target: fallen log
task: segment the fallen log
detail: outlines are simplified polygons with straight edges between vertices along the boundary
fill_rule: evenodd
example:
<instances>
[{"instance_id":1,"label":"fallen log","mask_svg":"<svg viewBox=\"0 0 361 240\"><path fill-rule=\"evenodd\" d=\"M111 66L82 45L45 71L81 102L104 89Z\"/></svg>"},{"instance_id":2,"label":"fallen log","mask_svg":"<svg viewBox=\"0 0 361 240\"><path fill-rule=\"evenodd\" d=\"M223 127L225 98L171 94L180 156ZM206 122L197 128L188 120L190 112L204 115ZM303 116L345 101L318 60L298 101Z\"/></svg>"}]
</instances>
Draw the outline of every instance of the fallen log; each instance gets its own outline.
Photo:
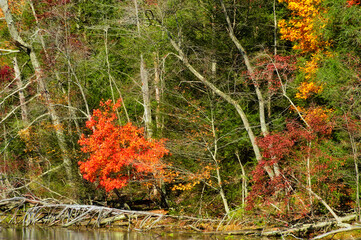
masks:
<instances>
[{"instance_id":1,"label":"fallen log","mask_svg":"<svg viewBox=\"0 0 361 240\"><path fill-rule=\"evenodd\" d=\"M319 229L332 226L346 227L346 228L350 227L350 225L344 222L352 221L352 220L356 219L356 215L350 215L343 217L339 217L339 221L341 221L341 223L338 222L334 220L332 221L328 221L311 224L304 224L300 226L295 227L283 230L284 229L278 229L274 231L270 231L264 232L261 233L262 236L284 236L296 233L313 231Z\"/></svg>"},{"instance_id":2,"label":"fallen log","mask_svg":"<svg viewBox=\"0 0 361 240\"><path fill-rule=\"evenodd\" d=\"M126 220L129 218L125 215L118 215L116 216L105 218L100 221L100 225L110 224L111 223L122 220Z\"/></svg>"},{"instance_id":3,"label":"fallen log","mask_svg":"<svg viewBox=\"0 0 361 240\"><path fill-rule=\"evenodd\" d=\"M313 238L312 239L312 240L321 239L325 237L330 235L334 235L338 233L351 231L356 230L357 230L361 229L361 226L350 226L352 227L338 229L336 230L331 231L317 236Z\"/></svg>"}]
</instances>

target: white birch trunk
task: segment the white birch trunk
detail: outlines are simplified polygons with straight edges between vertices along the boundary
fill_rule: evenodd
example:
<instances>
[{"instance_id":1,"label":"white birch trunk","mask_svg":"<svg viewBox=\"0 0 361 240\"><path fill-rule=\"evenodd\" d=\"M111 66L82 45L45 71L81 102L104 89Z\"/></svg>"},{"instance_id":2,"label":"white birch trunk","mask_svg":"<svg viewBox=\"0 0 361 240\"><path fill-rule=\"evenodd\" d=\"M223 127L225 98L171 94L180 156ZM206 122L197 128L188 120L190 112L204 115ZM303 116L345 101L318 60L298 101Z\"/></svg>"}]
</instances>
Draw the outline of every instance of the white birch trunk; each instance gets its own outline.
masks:
<instances>
[{"instance_id":1,"label":"white birch trunk","mask_svg":"<svg viewBox=\"0 0 361 240\"><path fill-rule=\"evenodd\" d=\"M21 109L21 113L22 121L27 124L28 122L28 115L27 108L25 102L25 98L23 90L19 90L19 98ZM21 74L16 57L14 57L13 60L14 69L15 77L16 84L18 89L22 89L23 87L22 81L21 78Z\"/></svg>"}]
</instances>

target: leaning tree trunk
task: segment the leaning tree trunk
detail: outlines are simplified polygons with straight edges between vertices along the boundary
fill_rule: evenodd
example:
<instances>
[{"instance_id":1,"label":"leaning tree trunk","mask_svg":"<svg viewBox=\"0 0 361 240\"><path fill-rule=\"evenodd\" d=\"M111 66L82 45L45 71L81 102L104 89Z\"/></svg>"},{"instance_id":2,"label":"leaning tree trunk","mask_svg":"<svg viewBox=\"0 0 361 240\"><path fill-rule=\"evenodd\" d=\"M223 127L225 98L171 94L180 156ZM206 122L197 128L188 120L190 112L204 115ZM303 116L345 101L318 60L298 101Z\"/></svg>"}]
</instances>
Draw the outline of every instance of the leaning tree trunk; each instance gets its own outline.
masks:
<instances>
[{"instance_id":1,"label":"leaning tree trunk","mask_svg":"<svg viewBox=\"0 0 361 240\"><path fill-rule=\"evenodd\" d=\"M231 39L238 49L243 57L246 67L250 75L253 84L255 88L256 95L258 100L259 108L259 116L262 135L264 136L268 135L268 128L266 123L265 106L265 101L262 93L259 87L259 83L256 81L253 67L251 64L247 54L244 48L241 44L240 42L235 35L231 22L224 4L222 0L220 0L225 17L227 22L228 28L228 32ZM280 177L280 171L278 163L274 163L273 166L275 175Z\"/></svg>"},{"instance_id":2,"label":"leaning tree trunk","mask_svg":"<svg viewBox=\"0 0 361 240\"><path fill-rule=\"evenodd\" d=\"M200 81L208 87L216 94L221 97L235 108L241 119L250 139L256 159L259 162L263 159L259 148L256 141L256 138L250 124L247 116L244 112L240 104L229 95L220 90L194 68L188 61L184 53L177 43L172 39L169 40L178 53L177 57L181 60L186 67L192 72L194 76L200 80ZM273 179L274 175L275 175L273 171L269 166L265 165L264 168L271 179Z\"/></svg>"},{"instance_id":3,"label":"leaning tree trunk","mask_svg":"<svg viewBox=\"0 0 361 240\"><path fill-rule=\"evenodd\" d=\"M65 140L65 135L61 127L61 123L53 104L51 100L51 96L47 90L46 83L43 78L41 66L32 46L23 40L15 26L15 23L12 14L11 14L7 0L0 0L0 7L4 14L5 19L7 23L8 28L10 35L17 46L29 53L31 62L34 69L39 91L43 98L45 102L45 106L48 111L55 129L58 144L60 148L62 157L66 171L67 177L71 185L73 183L73 179L71 159L70 159Z\"/></svg>"}]
</instances>

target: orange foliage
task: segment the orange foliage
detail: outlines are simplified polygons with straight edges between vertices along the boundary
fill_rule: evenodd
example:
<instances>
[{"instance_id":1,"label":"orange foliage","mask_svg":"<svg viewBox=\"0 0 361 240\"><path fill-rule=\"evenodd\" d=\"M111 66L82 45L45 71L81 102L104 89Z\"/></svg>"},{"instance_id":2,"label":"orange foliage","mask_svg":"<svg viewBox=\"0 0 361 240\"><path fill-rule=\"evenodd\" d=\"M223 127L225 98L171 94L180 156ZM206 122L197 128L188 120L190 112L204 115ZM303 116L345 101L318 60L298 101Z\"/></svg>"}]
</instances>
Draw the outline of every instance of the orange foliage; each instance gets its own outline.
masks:
<instances>
[{"instance_id":1,"label":"orange foliage","mask_svg":"<svg viewBox=\"0 0 361 240\"><path fill-rule=\"evenodd\" d=\"M282 39L289 40L298 43L294 45L294 49L298 49L304 52L315 52L319 50L328 45L328 43L321 40L318 36L315 29L315 19L320 17L324 10L320 8L320 4L323 0L279 0L279 2L284 2L288 4L288 8L292 11L293 18L288 21L282 20L279 23L280 30Z\"/></svg>"},{"instance_id":2,"label":"orange foliage","mask_svg":"<svg viewBox=\"0 0 361 240\"><path fill-rule=\"evenodd\" d=\"M315 26L316 20L326 21L322 18L322 14L326 11L319 6L323 0L279 0L279 2L284 2L288 4L288 9L292 10L292 18L287 22L282 19L279 23L281 38L295 42L294 49L300 50L304 53L312 53L312 57L310 61L307 61L304 67L301 67L301 71L305 73L305 80L299 87L295 98L302 99L306 99L313 94L320 93L323 89L321 85L313 81L313 78L317 70L322 59L321 58L324 48L330 45L328 41L323 41L318 34ZM317 28L323 28L325 25L318 25Z\"/></svg>"},{"instance_id":3,"label":"orange foliage","mask_svg":"<svg viewBox=\"0 0 361 240\"><path fill-rule=\"evenodd\" d=\"M334 111L331 109L326 109L322 107L312 107L306 110L304 118L310 125L311 129L315 132L320 133L327 136L327 135L331 134L333 127L333 123L331 120L331 113Z\"/></svg>"},{"instance_id":4,"label":"orange foliage","mask_svg":"<svg viewBox=\"0 0 361 240\"><path fill-rule=\"evenodd\" d=\"M299 111L310 126L312 132L316 133L320 133L326 136L330 134L331 134L334 124L332 120L331 115L334 111L331 109L327 109L323 107L318 106L316 107L311 107L307 109L305 109L301 107L297 107L297 111Z\"/></svg>"},{"instance_id":5,"label":"orange foliage","mask_svg":"<svg viewBox=\"0 0 361 240\"><path fill-rule=\"evenodd\" d=\"M298 92L297 92L295 97L299 99L307 99L312 93L317 94L322 92L322 86L317 84L317 83L311 81L309 82L302 82L300 86L298 88Z\"/></svg>"},{"instance_id":6,"label":"orange foliage","mask_svg":"<svg viewBox=\"0 0 361 240\"><path fill-rule=\"evenodd\" d=\"M18 15L22 13L22 9L24 5L25 7L25 0L8 0L9 7L12 13ZM0 17L4 17L4 15L2 11L0 11Z\"/></svg>"},{"instance_id":7,"label":"orange foliage","mask_svg":"<svg viewBox=\"0 0 361 240\"><path fill-rule=\"evenodd\" d=\"M184 183L180 183L176 185L174 185L172 189L173 191L177 190L184 191L190 190L193 188L202 181L207 181L209 185L212 185L212 183L210 179L211 177L211 171L215 170L210 166L205 166L202 170L196 173L189 173L181 177L179 173L177 174L179 179L184 181Z\"/></svg>"},{"instance_id":8,"label":"orange foliage","mask_svg":"<svg viewBox=\"0 0 361 240\"><path fill-rule=\"evenodd\" d=\"M120 101L114 104L109 100L104 103L102 102L99 109L94 110L91 119L86 122L87 128L91 130L92 134L88 136L83 135L78 143L82 146L81 150L85 153L90 153L90 157L84 161L79 161L80 170L86 180L93 182L98 181L100 186L105 188L106 191L110 191L116 188L119 189L127 185L130 180L149 178L154 178L157 174L158 178L164 170L164 165L160 161L168 152L164 145L165 140L145 139L143 129L135 127L130 122L123 126L118 125L116 111L120 105Z\"/></svg>"}]
</instances>

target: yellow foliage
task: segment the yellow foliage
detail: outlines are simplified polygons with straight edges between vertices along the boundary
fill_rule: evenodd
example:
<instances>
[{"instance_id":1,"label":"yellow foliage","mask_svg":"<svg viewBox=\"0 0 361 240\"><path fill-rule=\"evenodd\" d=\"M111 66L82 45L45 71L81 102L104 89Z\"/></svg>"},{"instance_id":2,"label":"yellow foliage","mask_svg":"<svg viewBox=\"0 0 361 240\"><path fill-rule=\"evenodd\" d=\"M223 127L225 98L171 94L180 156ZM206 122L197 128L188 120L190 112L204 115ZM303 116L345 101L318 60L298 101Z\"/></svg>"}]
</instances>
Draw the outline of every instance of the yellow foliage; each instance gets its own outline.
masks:
<instances>
[{"instance_id":1,"label":"yellow foliage","mask_svg":"<svg viewBox=\"0 0 361 240\"><path fill-rule=\"evenodd\" d=\"M309 122L310 121L312 121L312 118L315 116L317 116L320 120L328 122L327 121L329 120L330 116L330 114L335 110L331 109L327 109L323 107L314 107L316 108L311 108L306 111L308 112L305 112L305 120Z\"/></svg>"},{"instance_id":2,"label":"yellow foliage","mask_svg":"<svg viewBox=\"0 0 361 240\"><path fill-rule=\"evenodd\" d=\"M190 190L202 181L204 181L209 180L208 183L208 184L212 185L211 180L210 182L211 172L211 171L215 169L210 166L205 166L202 170L197 173L193 174L191 174L180 177L179 178L184 180L187 183L180 183L176 185L174 185L172 189L173 191L178 190L185 191Z\"/></svg>"},{"instance_id":3,"label":"yellow foliage","mask_svg":"<svg viewBox=\"0 0 361 240\"><path fill-rule=\"evenodd\" d=\"M31 131L31 127L27 127L29 128L21 129L18 133L20 138L25 141L27 142L30 141Z\"/></svg>"},{"instance_id":4,"label":"yellow foliage","mask_svg":"<svg viewBox=\"0 0 361 240\"><path fill-rule=\"evenodd\" d=\"M322 85L318 85L318 84L312 81L308 82L302 82L300 86L298 88L298 92L297 92L295 97L299 99L306 99L313 93L317 94L321 93L323 89Z\"/></svg>"},{"instance_id":5,"label":"yellow foliage","mask_svg":"<svg viewBox=\"0 0 361 240\"><path fill-rule=\"evenodd\" d=\"M174 191L175 190L179 190L184 191L192 189L195 185L199 184L199 181L194 181L196 182L191 182L184 184L180 184L173 186L172 190Z\"/></svg>"},{"instance_id":6,"label":"yellow foliage","mask_svg":"<svg viewBox=\"0 0 361 240\"><path fill-rule=\"evenodd\" d=\"M335 111L332 109L327 109L323 107L320 106L316 107L312 107L307 109L297 106L296 109L300 112L307 122L313 120L311 119L315 117L313 116L317 116L318 119L323 121L328 122L331 113ZM294 108L293 110L295 110Z\"/></svg>"},{"instance_id":7,"label":"yellow foliage","mask_svg":"<svg viewBox=\"0 0 361 240\"><path fill-rule=\"evenodd\" d=\"M315 52L329 45L329 43L321 40L318 36L315 27L315 21L317 18L320 19L321 14L325 12L320 6L321 0L279 0L279 2L284 2L288 4L288 8L292 11L293 18L287 22L284 20L279 21L280 32L281 34L281 39L288 40L296 43L293 48L300 50L303 52ZM318 27L324 27L324 25Z\"/></svg>"},{"instance_id":8,"label":"yellow foliage","mask_svg":"<svg viewBox=\"0 0 361 240\"><path fill-rule=\"evenodd\" d=\"M311 60L306 62L305 67L301 67L301 71L302 71L306 74L305 78L306 80L310 80L317 71L318 67L319 67L319 63L321 60L320 54L313 54Z\"/></svg>"},{"instance_id":9,"label":"yellow foliage","mask_svg":"<svg viewBox=\"0 0 361 240\"><path fill-rule=\"evenodd\" d=\"M285 40L289 40L295 42L294 49L300 50L304 53L312 53L311 60L306 62L305 66L300 68L301 71L305 73L305 80L298 88L298 93L296 94L296 98L301 99L306 99L313 94L319 94L323 90L323 86L314 82L313 78L319 67L325 47L330 46L329 42L322 40L316 30L315 24L316 20L326 21L326 19L321 19L326 10L321 8L321 4L323 0L279 0L279 2L283 2L288 4L288 9L292 10L292 17L289 21L281 20L279 23L281 38ZM319 28L323 28L325 24L316 26ZM327 56L329 53L325 52Z\"/></svg>"}]
</instances>

